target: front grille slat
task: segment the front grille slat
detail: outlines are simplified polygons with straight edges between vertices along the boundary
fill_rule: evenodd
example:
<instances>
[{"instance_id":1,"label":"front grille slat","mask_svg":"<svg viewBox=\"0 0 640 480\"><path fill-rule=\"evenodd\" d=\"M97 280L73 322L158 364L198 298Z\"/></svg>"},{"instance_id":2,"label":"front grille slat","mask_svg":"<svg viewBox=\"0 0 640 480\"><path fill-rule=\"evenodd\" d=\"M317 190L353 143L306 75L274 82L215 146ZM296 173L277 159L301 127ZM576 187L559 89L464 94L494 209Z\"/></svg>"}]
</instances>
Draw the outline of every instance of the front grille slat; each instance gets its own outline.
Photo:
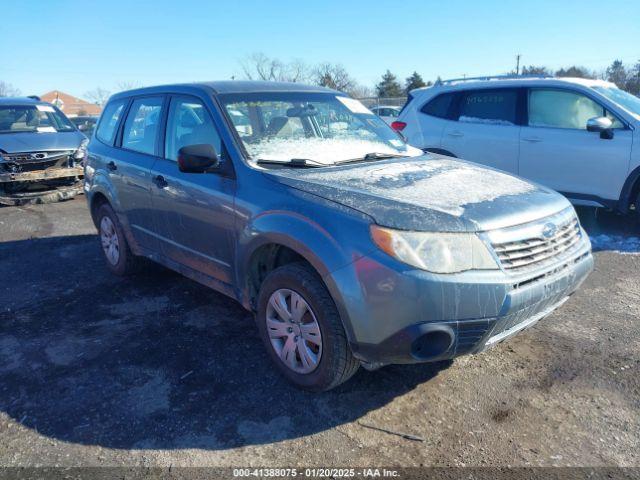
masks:
<instances>
[{"instance_id":1,"label":"front grille slat","mask_svg":"<svg viewBox=\"0 0 640 480\"><path fill-rule=\"evenodd\" d=\"M582 235L577 218L574 215L571 219L556 226L557 230L551 237L546 238L541 234L525 238L504 242L493 242L492 245L503 269L510 271L516 271L544 264L550 261L555 257L575 248L580 242Z\"/></svg>"}]
</instances>

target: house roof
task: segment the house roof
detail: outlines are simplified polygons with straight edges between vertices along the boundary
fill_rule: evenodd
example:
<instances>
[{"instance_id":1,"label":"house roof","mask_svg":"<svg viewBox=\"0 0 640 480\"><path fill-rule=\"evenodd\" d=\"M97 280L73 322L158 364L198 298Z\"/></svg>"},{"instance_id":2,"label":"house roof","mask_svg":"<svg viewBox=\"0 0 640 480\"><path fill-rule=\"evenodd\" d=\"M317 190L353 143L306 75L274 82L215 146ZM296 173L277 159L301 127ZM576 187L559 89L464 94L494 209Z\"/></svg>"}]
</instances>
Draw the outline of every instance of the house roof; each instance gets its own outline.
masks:
<instances>
[{"instance_id":1,"label":"house roof","mask_svg":"<svg viewBox=\"0 0 640 480\"><path fill-rule=\"evenodd\" d=\"M41 95L42 101L48 102L54 104L68 116L74 116L82 114L91 115L100 115L102 108L98 105L94 104L82 99L61 91L54 90Z\"/></svg>"}]
</instances>

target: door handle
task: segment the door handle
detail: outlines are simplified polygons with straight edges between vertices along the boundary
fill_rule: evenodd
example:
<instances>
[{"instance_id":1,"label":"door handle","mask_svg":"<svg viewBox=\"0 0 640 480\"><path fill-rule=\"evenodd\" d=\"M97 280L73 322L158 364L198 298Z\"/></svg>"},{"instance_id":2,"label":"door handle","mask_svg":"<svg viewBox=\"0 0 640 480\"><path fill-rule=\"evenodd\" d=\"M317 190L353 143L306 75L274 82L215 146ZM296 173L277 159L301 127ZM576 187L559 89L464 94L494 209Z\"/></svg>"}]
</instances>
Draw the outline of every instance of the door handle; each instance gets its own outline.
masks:
<instances>
[{"instance_id":1,"label":"door handle","mask_svg":"<svg viewBox=\"0 0 640 480\"><path fill-rule=\"evenodd\" d=\"M453 132L448 132L448 135L452 137L461 137L465 134L459 131L451 131Z\"/></svg>"},{"instance_id":2,"label":"door handle","mask_svg":"<svg viewBox=\"0 0 640 480\"><path fill-rule=\"evenodd\" d=\"M522 140L531 143L537 143L542 141L542 138L538 137L524 137L526 138L522 138Z\"/></svg>"},{"instance_id":3,"label":"door handle","mask_svg":"<svg viewBox=\"0 0 640 480\"><path fill-rule=\"evenodd\" d=\"M113 171L117 170L117 166L114 161L111 161L107 163L106 166L109 170Z\"/></svg>"},{"instance_id":4,"label":"door handle","mask_svg":"<svg viewBox=\"0 0 640 480\"><path fill-rule=\"evenodd\" d=\"M154 182L158 188L164 188L168 186L168 183L162 175L158 175L154 177Z\"/></svg>"}]
</instances>

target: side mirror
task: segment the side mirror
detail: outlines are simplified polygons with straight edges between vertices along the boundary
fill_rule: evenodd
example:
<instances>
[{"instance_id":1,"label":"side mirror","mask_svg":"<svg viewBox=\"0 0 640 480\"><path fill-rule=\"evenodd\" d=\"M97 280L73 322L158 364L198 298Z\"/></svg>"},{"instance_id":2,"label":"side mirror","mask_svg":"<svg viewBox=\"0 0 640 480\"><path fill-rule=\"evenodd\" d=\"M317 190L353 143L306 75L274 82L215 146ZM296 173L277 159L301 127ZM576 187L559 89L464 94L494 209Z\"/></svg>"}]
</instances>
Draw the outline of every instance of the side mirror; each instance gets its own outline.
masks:
<instances>
[{"instance_id":1,"label":"side mirror","mask_svg":"<svg viewBox=\"0 0 640 480\"><path fill-rule=\"evenodd\" d=\"M179 149L178 154L178 166L180 171L184 173L205 173L214 169L219 165L219 158L213 146L208 144L198 144L185 146Z\"/></svg>"},{"instance_id":2,"label":"side mirror","mask_svg":"<svg viewBox=\"0 0 640 480\"><path fill-rule=\"evenodd\" d=\"M592 132L600 133L600 137L603 139L613 139L613 132L612 128L613 122L609 118L605 117L595 117L587 120L587 131Z\"/></svg>"}]
</instances>

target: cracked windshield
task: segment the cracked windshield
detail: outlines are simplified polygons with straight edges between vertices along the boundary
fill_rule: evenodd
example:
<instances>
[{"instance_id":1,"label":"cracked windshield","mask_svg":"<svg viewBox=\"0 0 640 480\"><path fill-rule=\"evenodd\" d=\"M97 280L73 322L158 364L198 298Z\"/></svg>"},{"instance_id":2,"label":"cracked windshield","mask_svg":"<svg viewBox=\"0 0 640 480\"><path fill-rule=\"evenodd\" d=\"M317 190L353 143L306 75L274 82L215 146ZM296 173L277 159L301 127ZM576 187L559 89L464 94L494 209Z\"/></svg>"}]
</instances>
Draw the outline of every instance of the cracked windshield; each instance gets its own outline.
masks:
<instances>
[{"instance_id":1,"label":"cracked windshield","mask_svg":"<svg viewBox=\"0 0 640 480\"><path fill-rule=\"evenodd\" d=\"M313 93L266 94L238 94L222 96L225 108L251 160L261 163L285 163L293 161L305 162L310 165L320 166L352 161L421 155L421 151L406 144L401 137L357 100L332 94Z\"/></svg>"}]
</instances>

